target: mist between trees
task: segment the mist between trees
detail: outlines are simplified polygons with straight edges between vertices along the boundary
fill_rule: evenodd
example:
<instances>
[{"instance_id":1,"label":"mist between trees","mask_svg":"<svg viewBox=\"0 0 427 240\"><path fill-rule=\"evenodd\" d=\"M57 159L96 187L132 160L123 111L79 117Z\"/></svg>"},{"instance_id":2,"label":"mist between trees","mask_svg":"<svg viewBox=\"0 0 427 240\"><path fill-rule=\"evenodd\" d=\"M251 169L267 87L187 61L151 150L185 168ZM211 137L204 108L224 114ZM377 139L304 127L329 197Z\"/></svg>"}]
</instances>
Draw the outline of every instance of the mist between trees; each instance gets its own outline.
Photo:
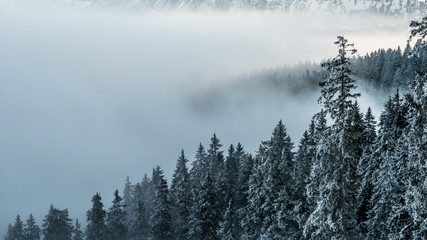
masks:
<instances>
[{"instance_id":1,"label":"mist between trees","mask_svg":"<svg viewBox=\"0 0 427 240\"><path fill-rule=\"evenodd\" d=\"M122 197L116 189L111 207L104 209L100 193L96 193L92 199L92 207L87 212L87 225L83 231L77 219L74 226L66 210L59 210L52 205L40 229L31 214L25 225L18 214L14 224L10 225L5 240L26 239L66 240L71 239L105 240L140 239L425 239L427 235L427 178L426 174L427 144L427 91L426 58L424 37L427 32L427 17L419 22L411 22L411 40L417 39L413 50L408 46L403 50L380 50L362 57L350 58L356 52L355 45L339 35L335 44L338 48L337 57L321 63L322 70L308 70L295 78L304 81L289 89L311 88L317 81L321 85L319 102L323 109L314 115L296 148L288 133L284 122L280 121L274 128L270 139L261 142L258 151L254 155L247 153L241 144L230 145L224 154L223 146L216 134L212 136L209 146L199 145L191 168L187 167L188 160L183 150L177 159L176 167L169 187L160 166L154 167L151 176L145 175L142 181L133 184L127 178ZM365 79L367 83L382 89L407 86L406 94L397 91L388 97L377 121L369 107L366 113L361 113L357 99L361 97L357 90L356 77ZM260 72L246 78L245 84L258 77L280 89L280 68ZM283 81L288 84L293 81Z\"/></svg>"}]
</instances>

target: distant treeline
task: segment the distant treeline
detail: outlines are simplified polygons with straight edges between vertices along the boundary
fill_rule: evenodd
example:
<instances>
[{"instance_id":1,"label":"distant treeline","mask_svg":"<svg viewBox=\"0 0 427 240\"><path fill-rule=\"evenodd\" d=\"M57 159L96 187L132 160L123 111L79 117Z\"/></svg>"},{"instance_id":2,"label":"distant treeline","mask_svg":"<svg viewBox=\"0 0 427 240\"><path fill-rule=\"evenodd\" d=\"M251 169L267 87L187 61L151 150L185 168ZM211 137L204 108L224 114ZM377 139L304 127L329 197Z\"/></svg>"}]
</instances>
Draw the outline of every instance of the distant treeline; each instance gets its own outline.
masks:
<instances>
[{"instance_id":1,"label":"distant treeline","mask_svg":"<svg viewBox=\"0 0 427 240\"><path fill-rule=\"evenodd\" d=\"M387 92L392 91L398 88L408 90L409 84L414 81L417 71L422 72L426 70L427 62L427 51L422 50L419 55L411 57L412 49L408 43L403 52L399 46L397 49L380 49L362 56L358 56L351 58L351 64L350 68L353 72L355 77L363 84L368 84L382 91ZM306 62L290 66L285 66L273 68L268 68L255 72L237 77L234 88L243 91L249 88L256 89L263 88L273 90L284 91L298 94L304 91L311 90L319 90L318 82L321 82L327 73L316 63L310 62Z\"/></svg>"},{"instance_id":2,"label":"distant treeline","mask_svg":"<svg viewBox=\"0 0 427 240\"><path fill-rule=\"evenodd\" d=\"M69 4L84 7L104 7L125 11L139 11L143 12L181 9L188 10L220 10L224 11L231 10L249 10L304 11L311 10L344 13L357 13L362 14L371 13L398 16L402 16L410 14L423 14L426 6L425 1L413 0L342 0L338 1L332 0L324 1L326 0L119 0L74 0L68 1L52 0L62 4Z\"/></svg>"},{"instance_id":3,"label":"distant treeline","mask_svg":"<svg viewBox=\"0 0 427 240\"><path fill-rule=\"evenodd\" d=\"M193 94L189 102L194 109L201 112L213 111L222 109L227 105L227 101L233 101L238 104L250 104L256 99L263 99L267 95L276 95L279 99L286 96L299 97L305 97L317 93L320 89L319 84L328 73L321 68L319 64L314 62L301 62L294 65L288 65L271 68L266 68L261 70L243 74L227 79L216 85L200 90ZM417 71L422 72L426 70L427 62L427 51L422 50L419 55L409 57L413 51L409 43L405 48L403 52L399 46L397 49L380 49L362 56L351 57L350 68L354 74L353 76L364 88L375 89L375 93L386 96L394 92L399 89L403 92L408 92L410 83L414 81Z\"/></svg>"},{"instance_id":4,"label":"distant treeline","mask_svg":"<svg viewBox=\"0 0 427 240\"><path fill-rule=\"evenodd\" d=\"M14 225L10 225L5 240L30 239L61 240L131 240L154 239L158 240L179 239L325 239L427 239L427 73L417 59L409 60L399 50L379 51L368 56L352 59L347 55L354 53L352 46L340 35L335 43L339 50L339 55L321 64L325 77L320 80L320 102L324 108L314 115L296 149L282 120L276 125L270 138L260 143L258 151L253 155L246 152L241 144L230 145L225 153L219 138L214 134L208 146L199 145L191 168L187 167L188 159L181 151L169 186L160 167L154 168L150 178L146 174L140 183L132 184L127 178L122 197L116 189L111 207L104 209L100 193L96 193L92 199L92 208L87 211L87 227L82 231L78 222L73 226L67 210L60 210L51 206L40 231L31 215L26 224L17 216ZM364 72L377 85L387 87L404 83L398 79L412 80L408 87L408 93L403 96L397 91L385 101L383 110L377 121L369 108L364 115L358 107L355 77L360 66L373 69ZM412 23L412 36L427 36L427 17L419 25ZM411 52L422 57L425 44L419 44ZM420 70L409 77L396 73L408 71L409 67Z\"/></svg>"}]
</instances>

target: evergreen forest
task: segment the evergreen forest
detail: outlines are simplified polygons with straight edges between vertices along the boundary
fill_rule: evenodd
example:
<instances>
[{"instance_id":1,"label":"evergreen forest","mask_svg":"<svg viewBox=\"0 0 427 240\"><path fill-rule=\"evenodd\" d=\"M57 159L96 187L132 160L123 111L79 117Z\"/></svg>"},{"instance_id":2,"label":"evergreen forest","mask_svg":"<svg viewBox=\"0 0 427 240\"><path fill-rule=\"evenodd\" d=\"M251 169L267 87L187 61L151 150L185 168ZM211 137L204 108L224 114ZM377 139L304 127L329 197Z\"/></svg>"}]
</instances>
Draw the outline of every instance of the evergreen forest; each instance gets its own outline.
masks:
<instances>
[{"instance_id":1,"label":"evergreen forest","mask_svg":"<svg viewBox=\"0 0 427 240\"><path fill-rule=\"evenodd\" d=\"M214 133L208 146L200 144L191 166L184 150L178 154L175 171L169 184L160 165L153 168L151 175L145 175L141 181L133 184L127 178L121 195L118 190L114 191L114 200L105 207L100 192L92 196L92 206L86 213L86 227L77 220L70 219L68 209L58 209L51 205L48 213L39 225L31 214L25 222L19 214L9 226L4 240L141 240L198 239L202 240L267 239L427 239L427 50L427 16L420 21L412 21L409 41L413 43L413 48L408 44L404 50L379 50L363 56L355 57L356 52L355 45L342 36L338 36L335 44L338 50L337 55L321 64L320 68L305 65L299 68L311 69L299 74L282 74L286 69L274 69L262 71L244 80L262 79L276 86L282 84L284 78L294 78L293 90L311 88L320 85L319 103L323 110L315 114L297 144L289 136L284 122L280 121L273 129L270 139L261 142L255 154L248 153L240 143L225 147ZM365 112L361 112L357 99L363 97L357 90L357 83L360 79L374 88L393 92L385 102L380 116L374 116L370 108Z\"/></svg>"}]
</instances>

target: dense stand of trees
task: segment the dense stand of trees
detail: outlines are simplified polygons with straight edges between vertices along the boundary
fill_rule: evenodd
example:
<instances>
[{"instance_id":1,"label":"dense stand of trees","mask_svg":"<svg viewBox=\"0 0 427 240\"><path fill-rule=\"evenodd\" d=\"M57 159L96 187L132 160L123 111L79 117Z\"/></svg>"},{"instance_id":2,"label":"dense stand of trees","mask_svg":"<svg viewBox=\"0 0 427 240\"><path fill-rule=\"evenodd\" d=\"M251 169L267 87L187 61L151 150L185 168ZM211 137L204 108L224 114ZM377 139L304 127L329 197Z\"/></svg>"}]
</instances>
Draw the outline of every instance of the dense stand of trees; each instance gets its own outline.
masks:
<instances>
[{"instance_id":1,"label":"dense stand of trees","mask_svg":"<svg viewBox=\"0 0 427 240\"><path fill-rule=\"evenodd\" d=\"M84 238L88 240L197 239L354 239L427 239L427 73L419 66L409 87L409 92L403 95L398 91L388 98L377 122L370 108L364 115L358 107L355 74L361 69L355 70L349 62L360 60L348 57L356 51L343 36L339 36L335 43L340 51L336 57L322 64L326 77L319 82L322 88L319 100L324 109L314 115L310 124L295 148L283 122L279 122L274 129L270 139L263 141L255 155L248 154L241 144L230 145L225 153L218 137L214 133L208 147L200 144L190 170L184 151L180 152L170 188L167 183L162 170L159 166L153 169L150 179L146 174L141 182L133 184L126 180L122 198L115 190L112 206L105 211L100 194L96 193L92 199L93 207L87 211L87 225L84 231L80 230L80 224L77 220L74 226L68 216L68 209L60 210L51 206L40 230L31 214L25 225L18 214L14 224L9 226L5 240L29 239L61 240L79 240ZM413 50L400 55L403 70L412 64L402 56L421 56L425 46L424 37L427 33L427 17L420 22L412 22L411 39L420 36ZM373 59L378 56L368 55L367 59Z\"/></svg>"},{"instance_id":2,"label":"dense stand of trees","mask_svg":"<svg viewBox=\"0 0 427 240\"><path fill-rule=\"evenodd\" d=\"M275 95L279 101L290 96L301 97L305 98L308 95L312 95L317 93L319 89L318 83L322 81L324 76L329 74L316 63L310 62L303 62L290 66L290 65L271 68L267 68L233 77L206 89L202 89L192 96L191 107L200 112L214 112L219 110L230 104L229 101L241 105L251 105L255 99L265 99L265 95ZM422 50L417 56L409 57L413 51L419 44L413 47L409 44L403 49L399 48L395 49L382 49L363 55L351 56L352 69L356 80L363 90L369 93L374 89L376 95L380 94L386 96L394 92L398 88L405 92L409 91L409 84L414 81L417 72L422 72L426 71L427 63L427 50Z\"/></svg>"}]
</instances>

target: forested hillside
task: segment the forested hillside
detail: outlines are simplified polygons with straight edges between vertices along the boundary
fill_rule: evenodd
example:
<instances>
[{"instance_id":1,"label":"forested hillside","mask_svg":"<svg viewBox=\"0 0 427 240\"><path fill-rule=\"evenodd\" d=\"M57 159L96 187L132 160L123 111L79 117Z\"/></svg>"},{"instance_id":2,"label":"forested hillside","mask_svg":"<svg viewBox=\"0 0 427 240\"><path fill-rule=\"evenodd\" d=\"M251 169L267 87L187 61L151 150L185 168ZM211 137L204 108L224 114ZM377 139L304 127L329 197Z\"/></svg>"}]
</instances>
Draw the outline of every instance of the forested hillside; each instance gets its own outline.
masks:
<instances>
[{"instance_id":1,"label":"forested hillside","mask_svg":"<svg viewBox=\"0 0 427 240\"><path fill-rule=\"evenodd\" d=\"M114 191L114 201L105 208L100 194L96 193L92 199L92 207L87 212L87 225L83 230L77 219L74 226L66 210L61 210L51 206L40 228L31 214L25 225L19 215L9 227L5 240L26 239L67 240L178 239L427 239L427 75L425 51L427 45L424 38L427 33L427 17L420 22L412 22L411 40L416 41L414 49L380 50L362 57L352 58L356 47L340 35L335 43L338 49L337 56L321 64L322 70L304 73L300 78L306 79L309 87L316 82L320 83L319 103L323 109L314 115L302 138L296 143L288 135L285 123L281 121L274 127L270 138L262 142L255 154L251 154L239 143L225 147L214 133L207 146L200 144L190 168L184 150L178 154L175 171L169 185L160 166L153 168L151 176L145 175L141 181L133 184L127 178L122 195ZM379 88L407 86L407 95L397 91L387 98L380 116L373 116L371 109L361 113L357 100L362 97L357 90L356 76ZM268 83L277 84L278 76L273 74Z\"/></svg>"},{"instance_id":2,"label":"forested hillside","mask_svg":"<svg viewBox=\"0 0 427 240\"><path fill-rule=\"evenodd\" d=\"M67 1L59 0L50 0L52 1L64 4L69 4L82 7L106 7L120 10L143 11L179 9L194 10L203 10L207 9L216 10L270 10L293 11L303 11L307 10L340 12L349 13L372 13L390 15L423 14L426 6L424 1L410 0L329 0L254 0L192 0L119 0L71 0Z\"/></svg>"},{"instance_id":3,"label":"forested hillside","mask_svg":"<svg viewBox=\"0 0 427 240\"><path fill-rule=\"evenodd\" d=\"M242 105L247 104L251 104L254 99L264 98L266 93L269 95L284 95L304 98L311 95L317 95L320 88L318 83L322 81L326 73L318 63L309 62L305 62L289 66L284 66L272 68L267 68L257 71L243 74L228 78L213 86L200 90L192 95L190 101L191 105L196 111L203 112L215 111L227 105L227 101ZM399 47L396 49L382 49L363 55L351 56L351 68L354 74L353 77L357 79L359 85L364 90L370 93L374 91L377 96L386 96L393 93L398 89L406 93L409 89L410 83L414 81L417 71L422 72L426 70L427 62L427 52L422 50L418 56L409 57L412 51L412 47L408 44L403 50ZM380 97L378 100L384 100Z\"/></svg>"}]
</instances>

